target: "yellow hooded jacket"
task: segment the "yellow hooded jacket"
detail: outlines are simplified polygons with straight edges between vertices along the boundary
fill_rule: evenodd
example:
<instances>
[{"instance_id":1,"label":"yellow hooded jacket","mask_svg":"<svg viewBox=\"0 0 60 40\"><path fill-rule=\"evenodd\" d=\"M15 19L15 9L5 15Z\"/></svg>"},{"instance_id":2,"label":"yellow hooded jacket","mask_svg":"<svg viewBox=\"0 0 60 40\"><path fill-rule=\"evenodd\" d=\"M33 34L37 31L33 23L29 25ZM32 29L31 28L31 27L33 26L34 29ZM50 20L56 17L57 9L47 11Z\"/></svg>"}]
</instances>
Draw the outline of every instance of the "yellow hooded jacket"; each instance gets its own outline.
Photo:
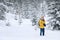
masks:
<instances>
[{"instance_id":1,"label":"yellow hooded jacket","mask_svg":"<svg viewBox=\"0 0 60 40\"><path fill-rule=\"evenodd\" d=\"M43 20L39 20L38 25L39 23L39 28L44 28L45 21Z\"/></svg>"}]
</instances>

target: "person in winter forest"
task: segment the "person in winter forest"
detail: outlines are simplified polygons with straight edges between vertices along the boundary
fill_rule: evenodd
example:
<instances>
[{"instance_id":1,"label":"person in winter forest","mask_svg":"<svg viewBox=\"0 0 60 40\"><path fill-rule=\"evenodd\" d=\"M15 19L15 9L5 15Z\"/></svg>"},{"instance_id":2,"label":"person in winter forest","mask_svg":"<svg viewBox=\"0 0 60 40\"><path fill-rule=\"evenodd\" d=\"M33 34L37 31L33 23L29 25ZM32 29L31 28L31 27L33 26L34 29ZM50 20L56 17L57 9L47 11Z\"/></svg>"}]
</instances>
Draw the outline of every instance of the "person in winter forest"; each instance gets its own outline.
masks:
<instances>
[{"instance_id":1,"label":"person in winter forest","mask_svg":"<svg viewBox=\"0 0 60 40\"><path fill-rule=\"evenodd\" d=\"M43 35L44 37L45 32L45 28L46 24L45 23L44 16L42 16L38 22L38 23L40 30L40 35L42 36Z\"/></svg>"}]
</instances>

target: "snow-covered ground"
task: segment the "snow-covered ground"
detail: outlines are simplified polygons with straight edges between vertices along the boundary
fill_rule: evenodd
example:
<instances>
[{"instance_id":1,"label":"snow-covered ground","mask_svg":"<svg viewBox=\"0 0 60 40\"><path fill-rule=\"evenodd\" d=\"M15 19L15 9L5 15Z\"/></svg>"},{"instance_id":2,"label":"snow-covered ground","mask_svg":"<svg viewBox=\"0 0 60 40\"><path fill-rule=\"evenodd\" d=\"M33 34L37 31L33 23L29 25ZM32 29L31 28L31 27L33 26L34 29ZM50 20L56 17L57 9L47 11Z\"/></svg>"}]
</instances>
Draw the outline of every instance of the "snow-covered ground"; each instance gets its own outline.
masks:
<instances>
[{"instance_id":1,"label":"snow-covered ground","mask_svg":"<svg viewBox=\"0 0 60 40\"><path fill-rule=\"evenodd\" d=\"M2 26L3 24L2 25L0 21L0 26L1 24L0 28L0 40L60 40L60 31L53 31L46 29L45 32L45 36L40 36L39 33L39 29L38 27L36 31L34 26L32 26L30 19L24 19L22 24L20 25L16 22L18 21L11 21L14 23L11 23L12 25L8 27L9 26Z\"/></svg>"}]
</instances>

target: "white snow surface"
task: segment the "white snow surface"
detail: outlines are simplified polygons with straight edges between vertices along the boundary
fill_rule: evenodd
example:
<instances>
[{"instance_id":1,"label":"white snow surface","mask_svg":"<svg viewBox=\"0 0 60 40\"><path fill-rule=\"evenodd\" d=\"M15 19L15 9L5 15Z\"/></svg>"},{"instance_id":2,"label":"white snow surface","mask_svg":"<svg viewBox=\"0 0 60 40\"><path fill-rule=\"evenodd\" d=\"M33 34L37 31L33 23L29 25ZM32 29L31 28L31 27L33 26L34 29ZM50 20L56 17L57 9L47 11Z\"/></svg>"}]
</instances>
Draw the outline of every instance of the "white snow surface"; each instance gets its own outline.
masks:
<instances>
[{"instance_id":1,"label":"white snow surface","mask_svg":"<svg viewBox=\"0 0 60 40\"><path fill-rule=\"evenodd\" d=\"M40 36L39 32L39 28L38 27L36 31L35 28L35 26L32 26L31 20L29 19L23 19L23 23L20 25L16 22L18 21L13 20L15 21L11 20L13 23L10 22L12 25L8 27L9 26L6 26L2 23L0 21L0 26L1 24L0 29L0 40L60 40L60 34L59 36L60 32L60 31L54 31L46 29L45 30L45 36ZM3 25L4 25L4 26L3 27Z\"/></svg>"}]
</instances>

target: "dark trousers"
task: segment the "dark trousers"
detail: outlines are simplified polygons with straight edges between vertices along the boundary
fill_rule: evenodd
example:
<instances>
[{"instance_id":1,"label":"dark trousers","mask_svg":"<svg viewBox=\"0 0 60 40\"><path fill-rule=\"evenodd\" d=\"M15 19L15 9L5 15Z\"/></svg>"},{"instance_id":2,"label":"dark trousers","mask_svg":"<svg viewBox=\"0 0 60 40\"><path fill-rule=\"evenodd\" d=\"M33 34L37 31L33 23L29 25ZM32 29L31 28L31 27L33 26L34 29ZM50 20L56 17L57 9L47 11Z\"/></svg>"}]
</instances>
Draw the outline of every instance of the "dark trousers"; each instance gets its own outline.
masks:
<instances>
[{"instance_id":1,"label":"dark trousers","mask_svg":"<svg viewBox=\"0 0 60 40\"><path fill-rule=\"evenodd\" d=\"M40 28L40 35L42 36L43 34L43 37L45 33L45 29L44 28Z\"/></svg>"}]
</instances>

